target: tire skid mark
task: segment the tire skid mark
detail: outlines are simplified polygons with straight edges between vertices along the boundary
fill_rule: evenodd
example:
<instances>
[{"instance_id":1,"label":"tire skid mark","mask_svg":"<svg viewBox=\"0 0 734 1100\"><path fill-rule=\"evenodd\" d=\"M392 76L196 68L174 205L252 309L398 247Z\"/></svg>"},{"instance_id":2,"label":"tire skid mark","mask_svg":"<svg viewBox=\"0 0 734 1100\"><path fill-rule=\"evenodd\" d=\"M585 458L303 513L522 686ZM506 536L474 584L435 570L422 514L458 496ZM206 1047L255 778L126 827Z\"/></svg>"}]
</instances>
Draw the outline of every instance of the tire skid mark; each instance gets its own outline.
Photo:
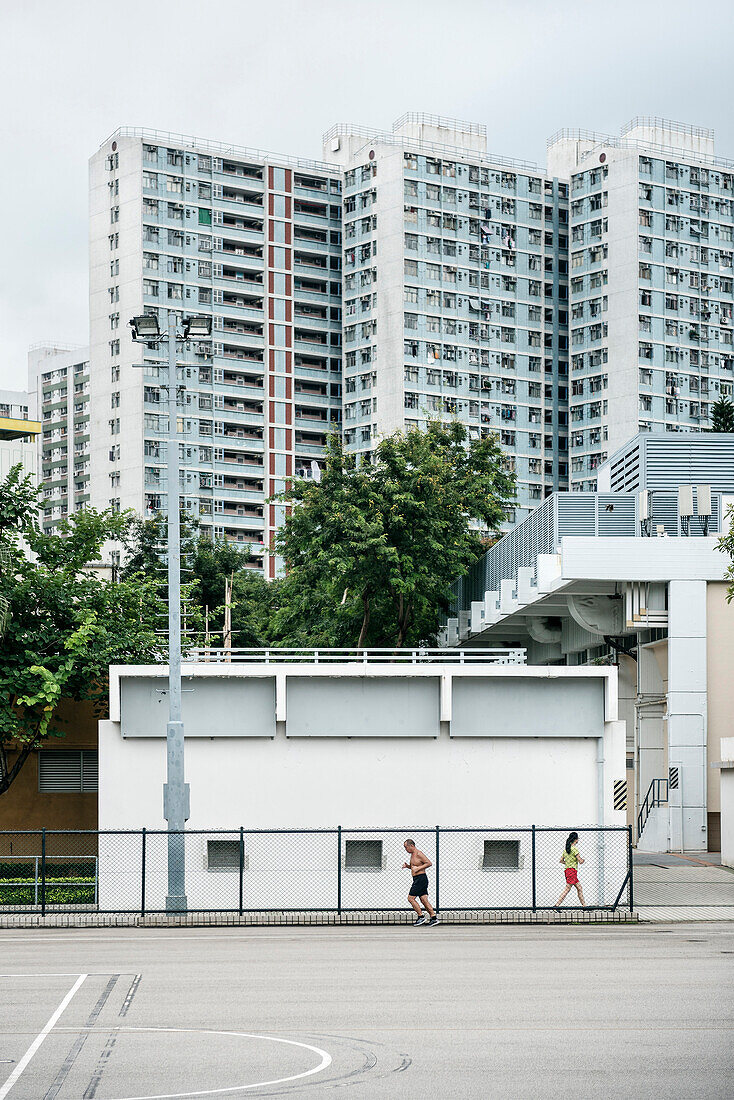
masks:
<instances>
[{"instance_id":1,"label":"tire skid mark","mask_svg":"<svg viewBox=\"0 0 734 1100\"><path fill-rule=\"evenodd\" d=\"M55 1080L44 1096L44 1100L55 1100L71 1070L90 1033L90 1029L94 1026L120 975L113 973L91 1012L87 1021L86 1029L78 1035L58 1073Z\"/></svg>"},{"instance_id":2,"label":"tire skid mark","mask_svg":"<svg viewBox=\"0 0 734 1100\"><path fill-rule=\"evenodd\" d=\"M126 1016L136 992L139 986L142 976L141 974L136 974L133 978L129 989L118 1015L122 1017Z\"/></svg>"},{"instance_id":3,"label":"tire skid mark","mask_svg":"<svg viewBox=\"0 0 734 1100\"><path fill-rule=\"evenodd\" d=\"M377 1053L374 1048L384 1047L382 1043L341 1035L324 1035L320 1033L309 1034L310 1038L320 1042L334 1042L344 1045L338 1057L348 1060L350 1055L356 1055L361 1061L360 1065L328 1078L321 1077L318 1082L304 1082L300 1084L301 1089L318 1084L322 1090L346 1088L355 1085L365 1084L369 1080L388 1078L394 1073L403 1073L411 1067L412 1060L407 1054L388 1051ZM286 1085L282 1087L252 1094L259 1097L267 1097L293 1095L295 1091L294 1086ZM333 1066L337 1056L332 1047Z\"/></svg>"},{"instance_id":4,"label":"tire skid mark","mask_svg":"<svg viewBox=\"0 0 734 1100\"><path fill-rule=\"evenodd\" d=\"M83 1100L93 1100L102 1078L104 1070L111 1056L120 1031L116 1029L111 1032L101 1053L96 1067L93 1073L88 1086L83 1095Z\"/></svg>"}]
</instances>

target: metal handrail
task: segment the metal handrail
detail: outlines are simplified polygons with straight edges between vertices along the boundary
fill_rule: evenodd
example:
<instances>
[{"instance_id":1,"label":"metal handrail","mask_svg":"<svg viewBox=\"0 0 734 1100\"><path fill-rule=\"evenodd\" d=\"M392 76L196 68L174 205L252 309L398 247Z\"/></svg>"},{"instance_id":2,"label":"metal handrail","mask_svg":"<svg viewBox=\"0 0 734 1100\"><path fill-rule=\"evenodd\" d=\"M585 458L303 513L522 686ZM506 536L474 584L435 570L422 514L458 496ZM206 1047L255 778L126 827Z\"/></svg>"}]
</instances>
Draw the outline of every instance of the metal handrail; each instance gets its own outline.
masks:
<instances>
[{"instance_id":1,"label":"metal handrail","mask_svg":"<svg viewBox=\"0 0 734 1100\"><path fill-rule=\"evenodd\" d=\"M326 162L292 156L245 146L230 144L179 133L141 127L122 126L116 129L99 148L104 149L113 139L125 137L139 137L145 141L167 146L198 151L210 155L241 157L246 159L274 163L323 172L328 175L339 174L341 170L340 166Z\"/></svg>"},{"instance_id":2,"label":"metal handrail","mask_svg":"<svg viewBox=\"0 0 734 1100\"><path fill-rule=\"evenodd\" d=\"M479 663L501 665L525 665L527 651L523 648L473 648L466 650L435 648L399 649L385 648L315 648L281 647L272 649L207 647L203 648L193 648L187 652L185 660L190 663L195 661L276 663L290 662L331 663L358 663L365 664L386 663L419 664L428 663L467 664Z\"/></svg>"},{"instance_id":3,"label":"metal handrail","mask_svg":"<svg viewBox=\"0 0 734 1100\"><path fill-rule=\"evenodd\" d=\"M669 781L667 778L657 778L652 780L645 797L640 807L637 822L637 832L638 840L642 833L650 813L653 807L668 803ZM664 789L664 795L661 793Z\"/></svg>"}]
</instances>

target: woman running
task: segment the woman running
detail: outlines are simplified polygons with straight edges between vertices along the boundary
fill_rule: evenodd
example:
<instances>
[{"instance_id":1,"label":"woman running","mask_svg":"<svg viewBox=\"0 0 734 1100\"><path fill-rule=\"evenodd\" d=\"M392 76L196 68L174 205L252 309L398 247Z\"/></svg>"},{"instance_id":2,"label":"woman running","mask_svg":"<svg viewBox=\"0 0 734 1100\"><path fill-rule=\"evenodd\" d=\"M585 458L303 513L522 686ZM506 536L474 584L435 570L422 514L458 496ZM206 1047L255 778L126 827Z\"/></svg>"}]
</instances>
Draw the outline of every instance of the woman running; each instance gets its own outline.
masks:
<instances>
[{"instance_id":1,"label":"woman running","mask_svg":"<svg viewBox=\"0 0 734 1100\"><path fill-rule=\"evenodd\" d=\"M571 890L575 885L581 906L585 908L585 901L581 885L578 879L578 865L584 863L584 859L580 856L577 843L579 838L577 832L573 831L569 835L566 841L564 850L559 862L565 866L566 885L557 903L559 908Z\"/></svg>"}]
</instances>

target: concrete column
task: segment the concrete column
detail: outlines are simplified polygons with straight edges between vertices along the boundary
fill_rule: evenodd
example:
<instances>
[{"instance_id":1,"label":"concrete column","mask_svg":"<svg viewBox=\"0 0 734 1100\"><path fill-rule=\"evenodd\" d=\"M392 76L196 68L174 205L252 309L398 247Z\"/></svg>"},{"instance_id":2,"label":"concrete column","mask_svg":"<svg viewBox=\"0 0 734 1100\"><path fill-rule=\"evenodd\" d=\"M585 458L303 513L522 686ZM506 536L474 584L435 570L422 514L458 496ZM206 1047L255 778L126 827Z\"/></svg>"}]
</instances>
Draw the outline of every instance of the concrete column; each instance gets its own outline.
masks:
<instances>
[{"instance_id":1,"label":"concrete column","mask_svg":"<svg viewBox=\"0 0 734 1100\"><path fill-rule=\"evenodd\" d=\"M701 851L707 849L706 784L707 748L707 717L706 581L669 581L668 670L668 763L670 768L678 768L679 788L670 792L671 850Z\"/></svg>"}]
</instances>

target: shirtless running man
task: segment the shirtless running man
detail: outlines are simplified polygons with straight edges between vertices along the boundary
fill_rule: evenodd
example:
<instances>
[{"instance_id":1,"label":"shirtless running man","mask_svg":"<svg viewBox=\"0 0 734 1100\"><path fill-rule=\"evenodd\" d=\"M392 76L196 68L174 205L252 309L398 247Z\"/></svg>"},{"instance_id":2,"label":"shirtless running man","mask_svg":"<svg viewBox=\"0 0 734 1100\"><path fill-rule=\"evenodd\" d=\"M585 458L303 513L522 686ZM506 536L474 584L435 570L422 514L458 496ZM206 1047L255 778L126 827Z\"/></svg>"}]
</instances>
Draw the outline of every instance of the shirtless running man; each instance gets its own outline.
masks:
<instances>
[{"instance_id":1,"label":"shirtless running man","mask_svg":"<svg viewBox=\"0 0 734 1100\"><path fill-rule=\"evenodd\" d=\"M435 925L440 921L428 899L428 882L426 871L433 863L416 847L415 843L411 838L404 841L404 847L409 856L410 863L403 863L403 868L411 871L413 879L408 899L418 918L414 923L415 926L424 924ZM421 911L420 901L429 915L430 919Z\"/></svg>"}]
</instances>

